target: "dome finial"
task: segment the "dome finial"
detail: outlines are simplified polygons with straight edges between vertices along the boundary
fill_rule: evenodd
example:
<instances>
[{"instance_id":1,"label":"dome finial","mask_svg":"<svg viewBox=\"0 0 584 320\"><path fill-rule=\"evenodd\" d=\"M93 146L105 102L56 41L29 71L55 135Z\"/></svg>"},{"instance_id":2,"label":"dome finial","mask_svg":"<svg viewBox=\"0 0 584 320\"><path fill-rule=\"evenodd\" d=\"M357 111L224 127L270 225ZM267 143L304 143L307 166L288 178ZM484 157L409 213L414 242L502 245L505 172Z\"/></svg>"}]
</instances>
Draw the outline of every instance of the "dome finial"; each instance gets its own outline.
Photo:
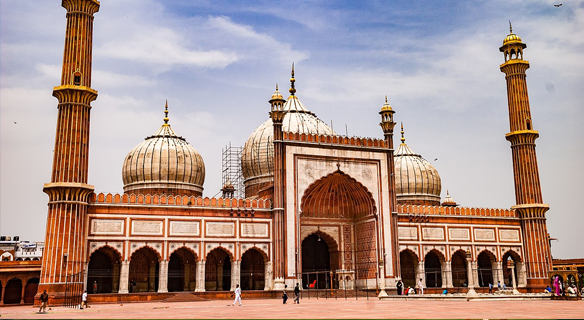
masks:
<instances>
[{"instance_id":1,"label":"dome finial","mask_svg":"<svg viewBox=\"0 0 584 320\"><path fill-rule=\"evenodd\" d=\"M385 104L389 103L388 102L388 99L386 94L385 96Z\"/></svg>"},{"instance_id":2,"label":"dome finial","mask_svg":"<svg viewBox=\"0 0 584 320\"><path fill-rule=\"evenodd\" d=\"M163 124L166 126L168 126L168 120L169 122L168 114L169 110L168 112L168 102L166 99L165 109L164 114L165 112L165 116L164 119L163 119L165 123Z\"/></svg>"},{"instance_id":3,"label":"dome finial","mask_svg":"<svg viewBox=\"0 0 584 320\"><path fill-rule=\"evenodd\" d=\"M405 144L405 139L404 135L403 122L401 122L401 140L402 144Z\"/></svg>"},{"instance_id":4,"label":"dome finial","mask_svg":"<svg viewBox=\"0 0 584 320\"><path fill-rule=\"evenodd\" d=\"M511 21L509 19L509 26L511 35L513 33Z\"/></svg>"},{"instance_id":5,"label":"dome finial","mask_svg":"<svg viewBox=\"0 0 584 320\"><path fill-rule=\"evenodd\" d=\"M290 94L294 96L296 91L295 87L294 68L294 61L292 65L291 78L290 80L291 84L291 88L289 90Z\"/></svg>"}]
</instances>

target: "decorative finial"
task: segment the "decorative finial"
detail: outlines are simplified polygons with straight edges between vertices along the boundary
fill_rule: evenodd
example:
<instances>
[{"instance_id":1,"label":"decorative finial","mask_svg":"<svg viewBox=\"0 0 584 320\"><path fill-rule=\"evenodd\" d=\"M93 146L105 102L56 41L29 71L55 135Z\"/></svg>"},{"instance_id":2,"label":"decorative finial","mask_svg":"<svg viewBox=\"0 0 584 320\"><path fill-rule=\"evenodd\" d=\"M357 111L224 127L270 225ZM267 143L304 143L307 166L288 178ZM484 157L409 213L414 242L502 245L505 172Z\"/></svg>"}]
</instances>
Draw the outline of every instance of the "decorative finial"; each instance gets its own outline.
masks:
<instances>
[{"instance_id":1,"label":"decorative finial","mask_svg":"<svg viewBox=\"0 0 584 320\"><path fill-rule=\"evenodd\" d=\"M276 92L278 92L278 84L276 82Z\"/></svg>"},{"instance_id":2,"label":"decorative finial","mask_svg":"<svg viewBox=\"0 0 584 320\"><path fill-rule=\"evenodd\" d=\"M511 21L509 20L510 33L512 34L513 33Z\"/></svg>"},{"instance_id":3,"label":"decorative finial","mask_svg":"<svg viewBox=\"0 0 584 320\"><path fill-rule=\"evenodd\" d=\"M337 170L340 171L340 164L338 161L336 165L337 166Z\"/></svg>"},{"instance_id":4,"label":"decorative finial","mask_svg":"<svg viewBox=\"0 0 584 320\"><path fill-rule=\"evenodd\" d=\"M404 135L403 122L401 122L401 140L402 144L405 144L405 139Z\"/></svg>"},{"instance_id":5,"label":"decorative finial","mask_svg":"<svg viewBox=\"0 0 584 320\"><path fill-rule=\"evenodd\" d=\"M388 99L386 94L385 96L385 101L386 105L388 103Z\"/></svg>"},{"instance_id":6,"label":"decorative finial","mask_svg":"<svg viewBox=\"0 0 584 320\"><path fill-rule=\"evenodd\" d=\"M165 109L164 114L165 112L165 117L164 119L165 125L168 125L169 118L168 117L168 103L166 99Z\"/></svg>"},{"instance_id":7,"label":"decorative finial","mask_svg":"<svg viewBox=\"0 0 584 320\"><path fill-rule=\"evenodd\" d=\"M295 95L296 90L294 85L295 81L294 74L294 61L292 65L291 78L290 80L291 84L291 89L290 87L289 91L291 95Z\"/></svg>"}]
</instances>

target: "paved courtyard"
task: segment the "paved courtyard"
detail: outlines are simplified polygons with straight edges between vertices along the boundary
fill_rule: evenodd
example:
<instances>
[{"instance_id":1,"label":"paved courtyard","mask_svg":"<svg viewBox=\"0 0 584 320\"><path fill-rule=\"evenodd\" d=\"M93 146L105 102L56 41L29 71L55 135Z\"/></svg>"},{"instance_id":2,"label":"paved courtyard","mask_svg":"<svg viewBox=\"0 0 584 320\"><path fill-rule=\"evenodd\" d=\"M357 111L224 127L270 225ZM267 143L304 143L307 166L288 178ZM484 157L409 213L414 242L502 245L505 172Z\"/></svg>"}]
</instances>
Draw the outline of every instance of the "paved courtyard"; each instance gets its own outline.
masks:
<instances>
[{"instance_id":1,"label":"paved courtyard","mask_svg":"<svg viewBox=\"0 0 584 320\"><path fill-rule=\"evenodd\" d=\"M0 308L1 318L60 319L74 318L79 319L114 319L119 318L136 319L199 318L209 318L213 319L232 318L282 319L287 318L347 318L449 318L476 319L543 318L584 318L584 301L495 301L491 300L459 301L403 301L387 300L381 301L373 299L345 300L303 299L298 306L290 302L284 306L279 300L243 300L243 307L229 305L231 301L224 300L168 303L160 302L120 304L101 304L82 310L57 307L44 314L36 314L37 309L30 306L4 307Z\"/></svg>"}]
</instances>

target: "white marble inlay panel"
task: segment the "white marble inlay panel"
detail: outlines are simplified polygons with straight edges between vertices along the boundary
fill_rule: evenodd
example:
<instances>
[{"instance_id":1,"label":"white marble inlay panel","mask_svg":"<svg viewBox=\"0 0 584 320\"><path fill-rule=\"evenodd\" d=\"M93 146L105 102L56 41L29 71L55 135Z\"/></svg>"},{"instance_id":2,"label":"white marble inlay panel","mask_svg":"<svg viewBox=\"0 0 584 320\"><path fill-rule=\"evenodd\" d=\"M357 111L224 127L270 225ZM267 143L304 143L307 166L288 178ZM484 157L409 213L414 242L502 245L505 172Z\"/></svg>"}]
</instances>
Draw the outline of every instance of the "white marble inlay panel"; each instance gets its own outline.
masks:
<instances>
[{"instance_id":1,"label":"white marble inlay panel","mask_svg":"<svg viewBox=\"0 0 584 320\"><path fill-rule=\"evenodd\" d=\"M268 224L260 223L242 223L241 226L241 236L244 237L268 237Z\"/></svg>"},{"instance_id":2,"label":"white marble inlay panel","mask_svg":"<svg viewBox=\"0 0 584 320\"><path fill-rule=\"evenodd\" d=\"M208 222L205 224L206 228L206 235L209 236L235 236L235 228L234 223L230 222Z\"/></svg>"},{"instance_id":3,"label":"white marble inlay panel","mask_svg":"<svg viewBox=\"0 0 584 320\"><path fill-rule=\"evenodd\" d=\"M501 241L520 241L519 232L519 230L501 229L499 231L499 236Z\"/></svg>"},{"instance_id":4,"label":"white marble inlay panel","mask_svg":"<svg viewBox=\"0 0 584 320\"><path fill-rule=\"evenodd\" d=\"M467 228L449 228L449 238L452 240L470 240L470 230Z\"/></svg>"},{"instance_id":5,"label":"white marble inlay panel","mask_svg":"<svg viewBox=\"0 0 584 320\"><path fill-rule=\"evenodd\" d=\"M132 234L139 235L163 235L163 221L148 221L132 220Z\"/></svg>"},{"instance_id":6,"label":"white marble inlay panel","mask_svg":"<svg viewBox=\"0 0 584 320\"><path fill-rule=\"evenodd\" d=\"M437 228L426 227L422 228L422 236L424 240L444 240L444 229L442 228Z\"/></svg>"},{"instance_id":7,"label":"white marble inlay panel","mask_svg":"<svg viewBox=\"0 0 584 320\"><path fill-rule=\"evenodd\" d=\"M399 239L416 240L418 239L418 234L417 227L400 227L402 226L398 227L398 235Z\"/></svg>"},{"instance_id":8,"label":"white marble inlay panel","mask_svg":"<svg viewBox=\"0 0 584 320\"><path fill-rule=\"evenodd\" d=\"M91 231L92 234L111 235L124 235L124 220L119 220L97 219L92 220Z\"/></svg>"},{"instance_id":9,"label":"white marble inlay panel","mask_svg":"<svg viewBox=\"0 0 584 320\"><path fill-rule=\"evenodd\" d=\"M199 225L200 225L199 221L170 221L170 236L200 236L200 230Z\"/></svg>"},{"instance_id":10,"label":"white marble inlay panel","mask_svg":"<svg viewBox=\"0 0 584 320\"><path fill-rule=\"evenodd\" d=\"M475 240L484 241L495 241L495 233L494 229L488 228L489 229L483 228L475 228L474 230L475 236Z\"/></svg>"}]
</instances>

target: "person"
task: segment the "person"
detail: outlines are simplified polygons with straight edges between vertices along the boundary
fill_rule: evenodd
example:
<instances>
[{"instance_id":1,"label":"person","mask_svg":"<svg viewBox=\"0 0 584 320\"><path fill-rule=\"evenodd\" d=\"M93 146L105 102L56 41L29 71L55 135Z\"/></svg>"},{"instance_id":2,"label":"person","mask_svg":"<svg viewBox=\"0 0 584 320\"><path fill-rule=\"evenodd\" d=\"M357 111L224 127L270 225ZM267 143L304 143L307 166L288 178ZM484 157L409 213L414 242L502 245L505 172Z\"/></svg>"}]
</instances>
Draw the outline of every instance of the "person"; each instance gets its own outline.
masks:
<instances>
[{"instance_id":1,"label":"person","mask_svg":"<svg viewBox=\"0 0 584 320\"><path fill-rule=\"evenodd\" d=\"M46 290L44 290L40 297L41 305L39 309L39 313L42 312L46 312L46 307L47 309L49 297Z\"/></svg>"},{"instance_id":2,"label":"person","mask_svg":"<svg viewBox=\"0 0 584 320\"><path fill-rule=\"evenodd\" d=\"M87 295L87 291L86 289L82 295L82 300L81 309L83 309L83 307L88 308L89 308L87 299L88 293Z\"/></svg>"},{"instance_id":3,"label":"person","mask_svg":"<svg viewBox=\"0 0 584 320\"><path fill-rule=\"evenodd\" d=\"M96 294L97 292L97 283L98 282L94 281L93 286L93 294Z\"/></svg>"},{"instance_id":4,"label":"person","mask_svg":"<svg viewBox=\"0 0 584 320\"><path fill-rule=\"evenodd\" d=\"M489 294L493 294L493 285L490 281L488 285L489 287Z\"/></svg>"},{"instance_id":5,"label":"person","mask_svg":"<svg viewBox=\"0 0 584 320\"><path fill-rule=\"evenodd\" d=\"M424 285L421 277L418 282L418 286L420 291L421 296L422 295L425 293L423 291Z\"/></svg>"},{"instance_id":6,"label":"person","mask_svg":"<svg viewBox=\"0 0 584 320\"><path fill-rule=\"evenodd\" d=\"M406 296L409 295L409 294L411 287L409 287L405 290L405 294Z\"/></svg>"},{"instance_id":7,"label":"person","mask_svg":"<svg viewBox=\"0 0 584 320\"><path fill-rule=\"evenodd\" d=\"M397 289L397 293L398 295L402 295L403 283L399 277L396 285Z\"/></svg>"},{"instance_id":8,"label":"person","mask_svg":"<svg viewBox=\"0 0 584 320\"><path fill-rule=\"evenodd\" d=\"M498 287L498 291L501 291L502 290L502 286L499 280L497 286Z\"/></svg>"},{"instance_id":9,"label":"person","mask_svg":"<svg viewBox=\"0 0 584 320\"><path fill-rule=\"evenodd\" d=\"M553 284L555 289L555 294L556 296L560 296L561 293L560 288L559 280L559 276L555 276Z\"/></svg>"},{"instance_id":10,"label":"person","mask_svg":"<svg viewBox=\"0 0 584 320\"><path fill-rule=\"evenodd\" d=\"M551 293L552 291L551 287L548 285L545 290L545 293Z\"/></svg>"},{"instance_id":11,"label":"person","mask_svg":"<svg viewBox=\"0 0 584 320\"><path fill-rule=\"evenodd\" d=\"M287 293L286 292L287 285L285 285L285 287L283 291L282 297L283 301L283 304L286 304L288 297Z\"/></svg>"},{"instance_id":12,"label":"person","mask_svg":"<svg viewBox=\"0 0 584 320\"><path fill-rule=\"evenodd\" d=\"M241 296L241 290L238 284L236 284L236 290L235 288L234 294L235 298L233 304L232 302L232 306L235 306L235 303L238 302L240 307L241 305L242 307Z\"/></svg>"},{"instance_id":13,"label":"person","mask_svg":"<svg viewBox=\"0 0 584 320\"><path fill-rule=\"evenodd\" d=\"M299 283L297 283L294 290L294 296L295 294L294 302L295 304L299 304L300 292Z\"/></svg>"},{"instance_id":14,"label":"person","mask_svg":"<svg viewBox=\"0 0 584 320\"><path fill-rule=\"evenodd\" d=\"M447 295L448 294L448 290L446 289L444 289L442 293L442 295Z\"/></svg>"},{"instance_id":15,"label":"person","mask_svg":"<svg viewBox=\"0 0 584 320\"><path fill-rule=\"evenodd\" d=\"M568 286L566 290L567 293L571 295L576 293L574 289L573 288L573 287Z\"/></svg>"},{"instance_id":16,"label":"person","mask_svg":"<svg viewBox=\"0 0 584 320\"><path fill-rule=\"evenodd\" d=\"M136 279L132 280L132 292L135 292L136 290L137 282L134 280Z\"/></svg>"}]
</instances>

